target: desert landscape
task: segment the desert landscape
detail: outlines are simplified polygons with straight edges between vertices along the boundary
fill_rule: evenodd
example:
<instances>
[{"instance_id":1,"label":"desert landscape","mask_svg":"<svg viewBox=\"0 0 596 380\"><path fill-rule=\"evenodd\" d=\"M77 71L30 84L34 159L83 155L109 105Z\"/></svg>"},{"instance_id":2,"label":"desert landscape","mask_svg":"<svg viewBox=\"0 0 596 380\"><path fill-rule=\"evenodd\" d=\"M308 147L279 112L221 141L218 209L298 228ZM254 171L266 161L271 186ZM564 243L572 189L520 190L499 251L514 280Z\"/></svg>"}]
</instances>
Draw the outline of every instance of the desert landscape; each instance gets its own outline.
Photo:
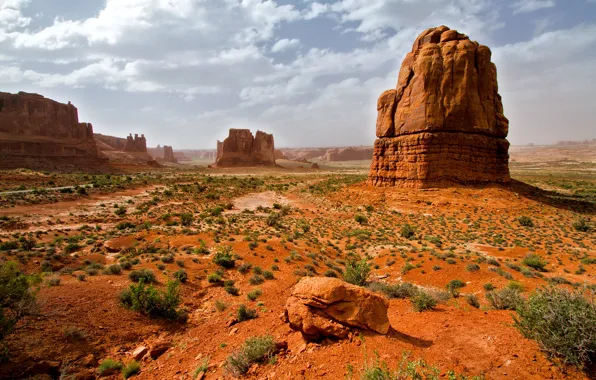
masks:
<instances>
[{"instance_id":1,"label":"desert landscape","mask_svg":"<svg viewBox=\"0 0 596 380\"><path fill-rule=\"evenodd\" d=\"M149 140L144 133L126 132L123 138L100 133L91 124L80 122L77 108L34 93L0 93L0 379L240 379L595 379L596 369L596 139L544 145L509 145L511 124L506 117L490 48L445 25L420 32L401 64L396 87L379 95L376 120L363 127L376 135L374 145L284 148L276 145L273 133L245 128L222 128L228 136L210 149L182 149Z\"/></svg>"}]
</instances>

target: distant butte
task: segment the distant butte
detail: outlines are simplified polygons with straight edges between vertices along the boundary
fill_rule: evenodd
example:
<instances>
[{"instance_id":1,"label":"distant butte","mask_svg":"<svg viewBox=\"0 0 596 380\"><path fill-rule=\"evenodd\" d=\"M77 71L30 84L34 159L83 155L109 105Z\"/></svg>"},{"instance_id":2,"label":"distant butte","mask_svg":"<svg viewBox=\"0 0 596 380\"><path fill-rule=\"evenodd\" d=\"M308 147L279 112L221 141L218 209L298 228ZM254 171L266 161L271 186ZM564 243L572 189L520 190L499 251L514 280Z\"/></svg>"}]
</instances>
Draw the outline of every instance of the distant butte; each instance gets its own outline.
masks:
<instances>
[{"instance_id":1,"label":"distant butte","mask_svg":"<svg viewBox=\"0 0 596 380\"><path fill-rule=\"evenodd\" d=\"M368 180L374 186L430 187L460 183L464 184L493 182L502 183L509 181L508 155L508 119L504 116L502 102L498 90L496 66L491 62L491 52L489 48L470 40L467 36L445 26L425 30L417 39L402 64L396 89L384 92L379 98L377 107L378 115L373 160Z\"/></svg>"},{"instance_id":2,"label":"distant butte","mask_svg":"<svg viewBox=\"0 0 596 380\"><path fill-rule=\"evenodd\" d=\"M222 142L217 141L217 155L216 166L221 167L260 166L275 166L275 152L273 135L258 130L255 136L247 129L230 129L228 137Z\"/></svg>"}]
</instances>

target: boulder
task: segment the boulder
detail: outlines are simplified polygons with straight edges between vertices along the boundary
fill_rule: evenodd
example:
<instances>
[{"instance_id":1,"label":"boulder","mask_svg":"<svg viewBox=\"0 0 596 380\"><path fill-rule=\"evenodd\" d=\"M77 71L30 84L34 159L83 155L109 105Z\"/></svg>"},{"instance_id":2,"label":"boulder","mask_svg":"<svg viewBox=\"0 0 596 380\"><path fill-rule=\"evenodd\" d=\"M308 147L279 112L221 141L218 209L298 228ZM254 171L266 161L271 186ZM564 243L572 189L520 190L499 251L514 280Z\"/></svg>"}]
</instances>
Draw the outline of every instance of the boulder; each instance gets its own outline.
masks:
<instances>
[{"instance_id":1,"label":"boulder","mask_svg":"<svg viewBox=\"0 0 596 380\"><path fill-rule=\"evenodd\" d=\"M377 136L369 178L371 184L379 186L428 187L446 184L463 183L507 182L510 178L508 164L508 119L504 116L501 99L498 90L496 66L491 62L491 52L489 48L470 40L467 36L445 26L425 30L415 41L412 50L403 61L396 89L385 91L378 100L376 132Z\"/></svg>"},{"instance_id":2,"label":"boulder","mask_svg":"<svg viewBox=\"0 0 596 380\"><path fill-rule=\"evenodd\" d=\"M156 359L158 358L171 348L171 342L161 339L163 340L159 340L152 345L149 351L149 355L152 359Z\"/></svg>"},{"instance_id":3,"label":"boulder","mask_svg":"<svg viewBox=\"0 0 596 380\"><path fill-rule=\"evenodd\" d=\"M300 331L307 340L318 340L326 337L343 339L347 337L351 328L356 328L374 331L381 334L387 334L390 328L387 312L388 302L385 298L364 288L352 285L335 278L317 277L305 277L296 285L286 303L284 317L293 329Z\"/></svg>"},{"instance_id":4,"label":"boulder","mask_svg":"<svg viewBox=\"0 0 596 380\"><path fill-rule=\"evenodd\" d=\"M140 361L147 353L149 351L147 347L145 346L139 346L132 352L132 356L133 360Z\"/></svg>"}]
</instances>

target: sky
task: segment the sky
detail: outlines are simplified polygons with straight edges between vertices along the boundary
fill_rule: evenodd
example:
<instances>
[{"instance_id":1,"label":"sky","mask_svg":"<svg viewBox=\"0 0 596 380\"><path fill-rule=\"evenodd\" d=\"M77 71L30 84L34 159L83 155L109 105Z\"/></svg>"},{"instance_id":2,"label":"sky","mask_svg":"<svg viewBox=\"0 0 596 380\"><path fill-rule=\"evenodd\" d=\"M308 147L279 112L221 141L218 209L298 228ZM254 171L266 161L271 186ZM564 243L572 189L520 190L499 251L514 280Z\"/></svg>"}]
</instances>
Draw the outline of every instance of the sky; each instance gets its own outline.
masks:
<instances>
[{"instance_id":1,"label":"sky","mask_svg":"<svg viewBox=\"0 0 596 380\"><path fill-rule=\"evenodd\" d=\"M172 145L176 149L215 148L216 140L224 140L230 128L246 128L274 133L277 147L303 147L372 145L375 138L376 100L384 90L395 88L399 69L416 36L426 28L446 25L491 48L498 73L499 89L510 124L509 140L513 145L554 143L560 140L596 139L596 0L135 0L0 0L0 92L35 92L62 102L71 101L79 110L80 120L93 123L95 132L123 137L131 133L145 133L149 146Z\"/></svg>"}]
</instances>

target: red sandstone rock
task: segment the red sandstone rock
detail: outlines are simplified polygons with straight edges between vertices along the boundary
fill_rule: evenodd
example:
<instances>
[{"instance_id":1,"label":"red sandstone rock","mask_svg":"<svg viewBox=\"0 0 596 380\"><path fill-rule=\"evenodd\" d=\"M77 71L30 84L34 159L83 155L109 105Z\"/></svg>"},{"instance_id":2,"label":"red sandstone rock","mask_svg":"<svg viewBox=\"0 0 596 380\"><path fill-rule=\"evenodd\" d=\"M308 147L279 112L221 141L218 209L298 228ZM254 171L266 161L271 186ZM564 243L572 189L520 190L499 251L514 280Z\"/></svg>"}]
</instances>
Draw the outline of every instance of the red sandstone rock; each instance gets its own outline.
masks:
<instances>
[{"instance_id":1,"label":"red sandstone rock","mask_svg":"<svg viewBox=\"0 0 596 380\"><path fill-rule=\"evenodd\" d=\"M390 328L387 312L388 308L388 301L381 296L361 287L355 286L334 278L318 277L305 277L294 287L291 297L286 301L285 318L292 328L302 332L303 336L309 340L317 340L324 337L346 338L351 327L371 330L381 334L387 334Z\"/></svg>"},{"instance_id":2,"label":"red sandstone rock","mask_svg":"<svg viewBox=\"0 0 596 380\"><path fill-rule=\"evenodd\" d=\"M370 160L373 155L373 148L367 147L350 147L346 148L342 148L332 149L328 150L324 157L325 161L341 161L364 160Z\"/></svg>"},{"instance_id":3,"label":"red sandstone rock","mask_svg":"<svg viewBox=\"0 0 596 380\"><path fill-rule=\"evenodd\" d=\"M249 129L230 129L229 133L229 137L225 139L223 143L218 142L218 151L217 166L222 167L247 166L271 166L275 165L274 141L273 135L258 131L254 137Z\"/></svg>"},{"instance_id":4,"label":"red sandstone rock","mask_svg":"<svg viewBox=\"0 0 596 380\"><path fill-rule=\"evenodd\" d=\"M505 182L509 181L508 156L508 120L503 114L503 108L498 90L496 67L491 61L490 49L471 40L465 35L443 26L424 31L416 40L411 51L406 57L400 70L397 88L383 93L378 101L377 138L369 180L374 185L380 186L395 185L407 187L424 187L452 183Z\"/></svg>"},{"instance_id":5,"label":"red sandstone rock","mask_svg":"<svg viewBox=\"0 0 596 380\"><path fill-rule=\"evenodd\" d=\"M123 149L124 152L130 152L147 153L146 139L143 133L139 138L138 134L134 134L134 139L131 133L127 138L126 143Z\"/></svg>"},{"instance_id":6,"label":"red sandstone rock","mask_svg":"<svg viewBox=\"0 0 596 380\"><path fill-rule=\"evenodd\" d=\"M275 149L274 153L275 155L275 159L278 160L289 160L285 153L278 149Z\"/></svg>"},{"instance_id":7,"label":"red sandstone rock","mask_svg":"<svg viewBox=\"0 0 596 380\"><path fill-rule=\"evenodd\" d=\"M164 155L163 159L165 162L176 163L177 163L177 160L174 155L173 148L170 146L164 146Z\"/></svg>"},{"instance_id":8,"label":"red sandstone rock","mask_svg":"<svg viewBox=\"0 0 596 380\"><path fill-rule=\"evenodd\" d=\"M77 109L71 103L63 104L44 97L40 95L21 92L17 94L4 93L0 92L0 167L5 168L27 167L34 168L43 168L45 162L51 162L62 165L73 165L98 166L106 164L107 160L100 155L93 136L93 128L91 124L79 122Z\"/></svg>"}]
</instances>

